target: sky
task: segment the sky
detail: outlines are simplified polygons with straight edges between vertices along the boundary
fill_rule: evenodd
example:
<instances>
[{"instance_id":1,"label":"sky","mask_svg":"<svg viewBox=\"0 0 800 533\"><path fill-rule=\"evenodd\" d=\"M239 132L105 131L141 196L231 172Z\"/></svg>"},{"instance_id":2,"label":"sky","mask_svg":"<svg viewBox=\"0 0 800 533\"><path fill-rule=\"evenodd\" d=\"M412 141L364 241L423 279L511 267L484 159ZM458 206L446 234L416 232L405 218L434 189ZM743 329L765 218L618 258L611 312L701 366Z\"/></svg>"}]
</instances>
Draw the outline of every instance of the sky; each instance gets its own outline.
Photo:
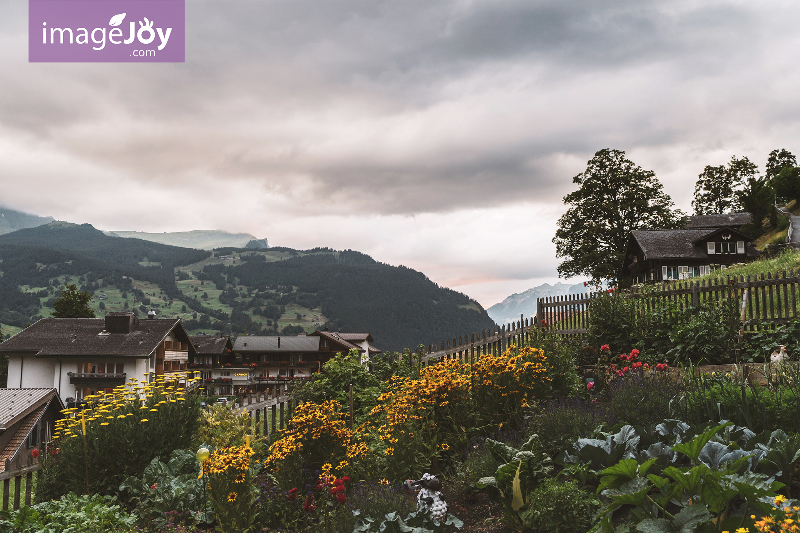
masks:
<instances>
[{"instance_id":1,"label":"sky","mask_svg":"<svg viewBox=\"0 0 800 533\"><path fill-rule=\"evenodd\" d=\"M466 293L488 307L512 293L559 280L553 238L558 218L566 211L562 197L576 189L572 181L598 149L618 149L643 168L654 171L678 207L689 213L694 184L703 168L746 155L763 169L770 151L781 147L800 154L800 3L791 1L505 0L186 0L186 63L28 63L26 1L6 0L0 3L0 205L108 230L171 231L214 229L250 233L275 245L304 249L319 246L363 251L381 262L419 269L435 282Z\"/></svg>"}]
</instances>

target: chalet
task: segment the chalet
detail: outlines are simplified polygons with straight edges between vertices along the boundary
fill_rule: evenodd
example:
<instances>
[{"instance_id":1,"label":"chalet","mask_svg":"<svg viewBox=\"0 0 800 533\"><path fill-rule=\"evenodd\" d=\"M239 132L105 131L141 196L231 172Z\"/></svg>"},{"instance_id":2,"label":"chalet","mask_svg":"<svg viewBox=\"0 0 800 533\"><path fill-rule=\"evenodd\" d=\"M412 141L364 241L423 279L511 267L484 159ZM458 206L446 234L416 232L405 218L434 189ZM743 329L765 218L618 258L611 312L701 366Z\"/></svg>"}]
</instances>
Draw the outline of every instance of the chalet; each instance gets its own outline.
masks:
<instances>
[{"instance_id":1,"label":"chalet","mask_svg":"<svg viewBox=\"0 0 800 533\"><path fill-rule=\"evenodd\" d=\"M242 390L259 390L259 384L282 379L306 379L320 370L322 365L338 353L348 353L351 349L360 352L362 362L367 361L370 355L381 351L370 344L374 340L369 333L343 333L324 331L317 331L308 335L290 336L239 336L233 346L236 361L222 364L213 368L210 380L220 394L235 393Z\"/></svg>"},{"instance_id":2,"label":"chalet","mask_svg":"<svg viewBox=\"0 0 800 533\"><path fill-rule=\"evenodd\" d=\"M236 359L232 352L233 346L229 336L196 335L189 338L196 351L196 355L191 358L188 365L189 371L199 372L199 377L203 378L206 385L207 390L212 389L222 395L233 394L231 370L236 363ZM217 380L217 386L209 385Z\"/></svg>"},{"instance_id":3,"label":"chalet","mask_svg":"<svg viewBox=\"0 0 800 533\"><path fill-rule=\"evenodd\" d=\"M26 388L24 389L0 389L0 472L5 471L7 460L14 468L28 464L29 458L33 459L35 455L32 451L42 444L51 441L54 427L55 421L63 416L61 412L65 407L54 388Z\"/></svg>"},{"instance_id":4,"label":"chalet","mask_svg":"<svg viewBox=\"0 0 800 533\"><path fill-rule=\"evenodd\" d=\"M741 232L738 227L750 220L739 213L728 215L711 215L688 217L684 228L668 230L635 230L630 233L625 252L625 258L621 276L632 278L633 283L686 279L708 274L712 271L724 269L733 264L748 262L758 257L759 253L752 245L750 237ZM731 225L713 226L718 223L727 223Z\"/></svg>"},{"instance_id":5,"label":"chalet","mask_svg":"<svg viewBox=\"0 0 800 533\"><path fill-rule=\"evenodd\" d=\"M55 388L63 401L80 400L99 391L111 391L114 387L128 383L133 379L150 379L158 375L177 375L186 370L189 358L197 355L179 319L153 319L140 320L132 313L107 313L106 318L45 318L30 326L0 345L0 354L8 355L8 386L15 388Z\"/></svg>"}]
</instances>

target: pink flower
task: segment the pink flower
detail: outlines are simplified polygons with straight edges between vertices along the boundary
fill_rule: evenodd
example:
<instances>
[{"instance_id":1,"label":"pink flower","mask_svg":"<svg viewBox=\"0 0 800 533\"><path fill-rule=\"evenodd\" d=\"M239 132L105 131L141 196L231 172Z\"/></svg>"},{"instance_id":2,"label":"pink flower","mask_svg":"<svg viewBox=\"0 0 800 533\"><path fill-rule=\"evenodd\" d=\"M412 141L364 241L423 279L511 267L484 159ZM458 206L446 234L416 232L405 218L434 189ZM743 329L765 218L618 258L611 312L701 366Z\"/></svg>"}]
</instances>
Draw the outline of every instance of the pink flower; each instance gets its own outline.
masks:
<instances>
[{"instance_id":1,"label":"pink flower","mask_svg":"<svg viewBox=\"0 0 800 533\"><path fill-rule=\"evenodd\" d=\"M619 377L624 376L624 372L622 370L618 370L616 373Z\"/></svg>"},{"instance_id":2,"label":"pink flower","mask_svg":"<svg viewBox=\"0 0 800 533\"><path fill-rule=\"evenodd\" d=\"M605 344L601 346L600 351L602 352L606 352L610 351L610 348L608 344Z\"/></svg>"},{"instance_id":3,"label":"pink flower","mask_svg":"<svg viewBox=\"0 0 800 533\"><path fill-rule=\"evenodd\" d=\"M591 390L594 386L594 382L588 382L586 386L587 390Z\"/></svg>"}]
</instances>

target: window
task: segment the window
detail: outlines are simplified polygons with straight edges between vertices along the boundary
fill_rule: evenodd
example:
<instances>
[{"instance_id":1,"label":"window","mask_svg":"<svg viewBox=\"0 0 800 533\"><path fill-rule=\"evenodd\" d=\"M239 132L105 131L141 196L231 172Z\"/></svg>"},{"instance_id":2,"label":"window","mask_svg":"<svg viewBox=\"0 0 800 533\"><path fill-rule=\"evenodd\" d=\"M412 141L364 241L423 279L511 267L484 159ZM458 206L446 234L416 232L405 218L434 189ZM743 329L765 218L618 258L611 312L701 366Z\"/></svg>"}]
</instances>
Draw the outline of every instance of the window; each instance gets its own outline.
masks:
<instances>
[{"instance_id":1,"label":"window","mask_svg":"<svg viewBox=\"0 0 800 533\"><path fill-rule=\"evenodd\" d=\"M679 268L685 268L687 267L669 266L662 266L662 276L663 280L675 280L679 279Z\"/></svg>"},{"instance_id":2,"label":"window","mask_svg":"<svg viewBox=\"0 0 800 533\"><path fill-rule=\"evenodd\" d=\"M736 253L739 254L745 254L745 242L743 241L737 241L736 245L737 249Z\"/></svg>"},{"instance_id":3,"label":"window","mask_svg":"<svg viewBox=\"0 0 800 533\"><path fill-rule=\"evenodd\" d=\"M39 422L33 428L30 433L27 440L27 448L35 448L39 445L40 441L40 435L41 427Z\"/></svg>"}]
</instances>

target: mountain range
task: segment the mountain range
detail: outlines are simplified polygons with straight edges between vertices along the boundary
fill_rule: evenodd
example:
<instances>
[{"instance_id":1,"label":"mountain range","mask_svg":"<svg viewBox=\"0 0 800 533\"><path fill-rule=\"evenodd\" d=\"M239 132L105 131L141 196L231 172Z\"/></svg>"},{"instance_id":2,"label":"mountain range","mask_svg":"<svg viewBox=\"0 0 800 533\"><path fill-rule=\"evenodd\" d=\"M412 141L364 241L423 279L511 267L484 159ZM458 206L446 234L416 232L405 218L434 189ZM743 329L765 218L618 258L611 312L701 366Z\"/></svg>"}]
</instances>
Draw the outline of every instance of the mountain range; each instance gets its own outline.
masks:
<instances>
[{"instance_id":1,"label":"mountain range","mask_svg":"<svg viewBox=\"0 0 800 533\"><path fill-rule=\"evenodd\" d=\"M422 273L409 268L381 263L358 251L321 248L298 250L287 248L217 248L213 252L158 243L136 238L121 238L108 235L88 224L53 222L0 235L0 327L5 335L52 313L52 304L66 282L96 295L91 306L100 317L106 312L130 310L142 316L154 309L159 315L180 317L191 334L202 332L274 335L295 335L325 327L335 331L367 332L373 335L376 347L393 352L450 338L454 333L492 328L494 323L479 303L463 294L435 284Z\"/></svg>"},{"instance_id":2,"label":"mountain range","mask_svg":"<svg viewBox=\"0 0 800 533\"><path fill-rule=\"evenodd\" d=\"M506 324L520 319L521 314L526 318L531 318L536 314L538 298L560 296L570 294L577 294L589 292L586 286L582 282L572 285L559 282L554 285L546 283L519 293L512 294L499 303L488 308L487 313L497 324Z\"/></svg>"}]
</instances>

